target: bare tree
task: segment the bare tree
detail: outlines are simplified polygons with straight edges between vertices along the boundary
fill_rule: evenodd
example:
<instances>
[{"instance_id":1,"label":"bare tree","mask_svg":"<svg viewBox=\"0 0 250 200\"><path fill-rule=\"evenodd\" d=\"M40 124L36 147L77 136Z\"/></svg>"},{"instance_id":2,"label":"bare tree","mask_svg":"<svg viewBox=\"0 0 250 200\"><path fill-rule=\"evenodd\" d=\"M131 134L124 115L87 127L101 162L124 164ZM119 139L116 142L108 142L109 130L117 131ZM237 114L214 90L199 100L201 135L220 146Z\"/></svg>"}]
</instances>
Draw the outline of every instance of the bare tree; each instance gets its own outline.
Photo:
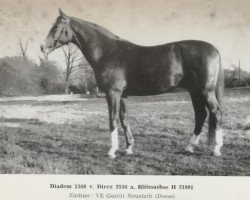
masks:
<instances>
[{"instance_id":1,"label":"bare tree","mask_svg":"<svg viewBox=\"0 0 250 200\"><path fill-rule=\"evenodd\" d=\"M19 47L20 47L23 59L24 60L28 59L27 58L26 55L28 44L28 40L27 40L25 45L24 46L20 38L19 39Z\"/></svg>"},{"instance_id":2,"label":"bare tree","mask_svg":"<svg viewBox=\"0 0 250 200\"><path fill-rule=\"evenodd\" d=\"M82 56L79 51L74 45L70 44L69 44L65 47L67 48L62 47L65 59L66 68L65 75L65 83L66 81L65 89L65 93L68 94L69 94L69 81L70 75L74 72L79 69L80 65L76 65L76 63L82 59Z\"/></svg>"},{"instance_id":3,"label":"bare tree","mask_svg":"<svg viewBox=\"0 0 250 200\"><path fill-rule=\"evenodd\" d=\"M230 65L234 68L234 71L232 71L233 77L235 79L239 79L237 80L241 81L241 67L240 58L239 60L238 63L239 61L238 65L239 66L237 66L233 64Z\"/></svg>"}]
</instances>

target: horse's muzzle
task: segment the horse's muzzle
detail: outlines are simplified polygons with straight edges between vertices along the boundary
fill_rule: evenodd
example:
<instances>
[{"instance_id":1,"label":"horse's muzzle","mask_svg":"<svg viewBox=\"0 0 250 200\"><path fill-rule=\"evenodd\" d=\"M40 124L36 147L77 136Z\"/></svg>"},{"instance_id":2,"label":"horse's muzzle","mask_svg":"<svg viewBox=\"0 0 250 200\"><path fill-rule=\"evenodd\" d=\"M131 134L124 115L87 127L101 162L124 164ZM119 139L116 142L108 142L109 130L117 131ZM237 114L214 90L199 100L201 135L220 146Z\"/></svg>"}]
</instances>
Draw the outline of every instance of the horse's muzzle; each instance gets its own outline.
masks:
<instances>
[{"instance_id":1,"label":"horse's muzzle","mask_svg":"<svg viewBox=\"0 0 250 200\"><path fill-rule=\"evenodd\" d=\"M48 48L47 49L45 44L41 44L40 47L41 52L48 54L50 51Z\"/></svg>"},{"instance_id":2,"label":"horse's muzzle","mask_svg":"<svg viewBox=\"0 0 250 200\"><path fill-rule=\"evenodd\" d=\"M41 44L40 47L40 49L43 53L44 51L44 44Z\"/></svg>"}]
</instances>

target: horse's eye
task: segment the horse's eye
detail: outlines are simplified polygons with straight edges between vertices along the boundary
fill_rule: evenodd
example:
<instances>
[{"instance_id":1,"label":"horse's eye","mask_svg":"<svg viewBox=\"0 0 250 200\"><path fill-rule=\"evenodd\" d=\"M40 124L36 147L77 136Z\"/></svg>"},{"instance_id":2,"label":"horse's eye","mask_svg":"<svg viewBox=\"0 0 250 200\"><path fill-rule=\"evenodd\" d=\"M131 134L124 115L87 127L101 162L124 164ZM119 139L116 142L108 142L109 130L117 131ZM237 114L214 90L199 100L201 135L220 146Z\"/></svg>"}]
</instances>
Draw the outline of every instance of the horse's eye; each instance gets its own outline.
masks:
<instances>
[{"instance_id":1,"label":"horse's eye","mask_svg":"<svg viewBox=\"0 0 250 200\"><path fill-rule=\"evenodd\" d=\"M66 21L66 20L62 18L61 20L60 18L60 22L65 23Z\"/></svg>"}]
</instances>

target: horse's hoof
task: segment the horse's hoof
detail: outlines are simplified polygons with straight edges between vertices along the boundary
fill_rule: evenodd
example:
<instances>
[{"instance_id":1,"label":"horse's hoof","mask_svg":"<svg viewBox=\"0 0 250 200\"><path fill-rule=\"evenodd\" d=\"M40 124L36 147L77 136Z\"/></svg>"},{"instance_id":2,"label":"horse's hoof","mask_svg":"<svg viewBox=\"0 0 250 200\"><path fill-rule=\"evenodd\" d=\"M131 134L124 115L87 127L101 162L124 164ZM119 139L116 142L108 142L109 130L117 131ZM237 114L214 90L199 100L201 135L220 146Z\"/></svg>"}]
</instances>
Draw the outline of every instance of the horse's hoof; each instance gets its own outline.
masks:
<instances>
[{"instance_id":1,"label":"horse's hoof","mask_svg":"<svg viewBox=\"0 0 250 200\"><path fill-rule=\"evenodd\" d=\"M116 157L115 152L113 151L109 151L108 154L111 159L115 159Z\"/></svg>"},{"instance_id":2,"label":"horse's hoof","mask_svg":"<svg viewBox=\"0 0 250 200\"><path fill-rule=\"evenodd\" d=\"M213 150L212 155L216 157L220 157L221 156L221 152L219 151L214 151Z\"/></svg>"},{"instance_id":3,"label":"horse's hoof","mask_svg":"<svg viewBox=\"0 0 250 200\"><path fill-rule=\"evenodd\" d=\"M127 149L126 151L126 155L132 155L133 153L131 149Z\"/></svg>"},{"instance_id":4,"label":"horse's hoof","mask_svg":"<svg viewBox=\"0 0 250 200\"><path fill-rule=\"evenodd\" d=\"M189 145L188 145L185 150L186 152L190 153L194 153L194 151L193 146Z\"/></svg>"},{"instance_id":5,"label":"horse's hoof","mask_svg":"<svg viewBox=\"0 0 250 200\"><path fill-rule=\"evenodd\" d=\"M111 159L115 159L116 157L117 156L113 153L108 153L108 154Z\"/></svg>"}]
</instances>

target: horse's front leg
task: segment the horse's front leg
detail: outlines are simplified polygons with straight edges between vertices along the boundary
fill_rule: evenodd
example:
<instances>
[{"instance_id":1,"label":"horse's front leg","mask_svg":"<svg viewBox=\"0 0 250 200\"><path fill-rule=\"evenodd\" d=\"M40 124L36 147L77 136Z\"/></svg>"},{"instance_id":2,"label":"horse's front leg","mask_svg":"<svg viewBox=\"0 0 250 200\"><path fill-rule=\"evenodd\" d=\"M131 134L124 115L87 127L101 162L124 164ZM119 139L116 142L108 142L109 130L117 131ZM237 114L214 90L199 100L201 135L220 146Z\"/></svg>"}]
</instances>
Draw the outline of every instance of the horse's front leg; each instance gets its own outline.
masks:
<instances>
[{"instance_id":1,"label":"horse's front leg","mask_svg":"<svg viewBox=\"0 0 250 200\"><path fill-rule=\"evenodd\" d=\"M120 106L121 104L120 109L120 118L121 124L126 136L127 145L126 154L131 154L133 153L132 150L134 142L134 141L130 128L129 123L127 117L127 113L128 115L126 104L124 100L125 99L121 99Z\"/></svg>"},{"instance_id":2,"label":"horse's front leg","mask_svg":"<svg viewBox=\"0 0 250 200\"><path fill-rule=\"evenodd\" d=\"M111 134L111 148L108 154L111 158L115 158L116 157L115 153L118 148L119 144L118 137L118 126L117 128L119 117L120 106L121 92L118 90L110 90L107 94L107 99L109 111L109 118Z\"/></svg>"}]
</instances>

